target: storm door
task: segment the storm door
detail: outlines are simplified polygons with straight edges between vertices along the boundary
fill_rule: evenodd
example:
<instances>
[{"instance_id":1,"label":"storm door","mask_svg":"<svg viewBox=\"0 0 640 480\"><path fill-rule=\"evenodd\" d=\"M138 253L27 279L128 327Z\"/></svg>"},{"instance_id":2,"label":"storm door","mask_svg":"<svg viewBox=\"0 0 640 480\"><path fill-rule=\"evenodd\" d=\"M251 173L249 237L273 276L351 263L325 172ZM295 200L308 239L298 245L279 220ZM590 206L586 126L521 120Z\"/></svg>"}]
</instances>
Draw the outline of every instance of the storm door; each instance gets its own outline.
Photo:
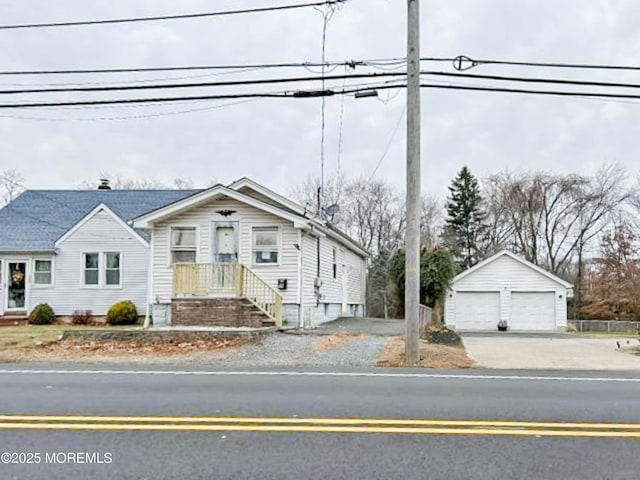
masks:
<instances>
[{"instance_id":1,"label":"storm door","mask_svg":"<svg viewBox=\"0 0 640 480\"><path fill-rule=\"evenodd\" d=\"M17 311L26 310L26 269L27 263L19 261L13 262L10 261L6 263L7 276L6 281L6 311Z\"/></svg>"}]
</instances>

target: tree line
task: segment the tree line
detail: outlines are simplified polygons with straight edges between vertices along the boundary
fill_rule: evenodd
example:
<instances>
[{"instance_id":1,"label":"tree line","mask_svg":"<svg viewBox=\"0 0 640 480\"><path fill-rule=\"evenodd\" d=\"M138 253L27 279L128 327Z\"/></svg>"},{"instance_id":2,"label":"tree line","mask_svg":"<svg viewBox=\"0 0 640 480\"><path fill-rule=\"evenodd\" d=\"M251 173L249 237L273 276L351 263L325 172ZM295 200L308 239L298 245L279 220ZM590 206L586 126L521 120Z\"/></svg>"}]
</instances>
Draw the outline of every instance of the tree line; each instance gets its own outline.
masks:
<instances>
[{"instance_id":1,"label":"tree line","mask_svg":"<svg viewBox=\"0 0 640 480\"><path fill-rule=\"evenodd\" d=\"M573 284L575 298L571 299L570 314L575 318L628 319L640 317L640 272L637 242L640 231L640 177L632 185L628 171L616 164L605 164L591 176L579 174L505 170L491 174L480 180L465 165L452 179L445 202L433 196L424 196L422 204L421 240L421 300L441 314L443 297L454 275L506 248ZM404 195L384 180L364 177L350 179L339 175L328 180L322 190L321 207L318 211L318 181L311 179L293 190L292 195L312 212L318 213L351 236L371 252L368 274L367 308L371 316L402 317L404 294L404 247L405 224Z\"/></svg>"}]
</instances>

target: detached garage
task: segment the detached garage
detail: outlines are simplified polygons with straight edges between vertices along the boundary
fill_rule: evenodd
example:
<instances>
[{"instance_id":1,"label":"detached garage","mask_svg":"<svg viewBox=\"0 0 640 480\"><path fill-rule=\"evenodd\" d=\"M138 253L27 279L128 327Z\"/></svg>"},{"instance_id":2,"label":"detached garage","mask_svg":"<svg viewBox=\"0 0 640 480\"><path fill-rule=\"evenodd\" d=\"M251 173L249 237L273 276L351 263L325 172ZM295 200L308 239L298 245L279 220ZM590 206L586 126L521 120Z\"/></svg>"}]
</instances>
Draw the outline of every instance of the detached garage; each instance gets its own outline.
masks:
<instances>
[{"instance_id":1,"label":"detached garage","mask_svg":"<svg viewBox=\"0 0 640 480\"><path fill-rule=\"evenodd\" d=\"M572 293L572 285L539 267L507 251L502 251L455 277L445 301L445 321L447 326L459 330L496 330L499 321L504 320L509 326L509 330L534 331L554 331L567 326L567 313L566 300Z\"/></svg>"}]
</instances>

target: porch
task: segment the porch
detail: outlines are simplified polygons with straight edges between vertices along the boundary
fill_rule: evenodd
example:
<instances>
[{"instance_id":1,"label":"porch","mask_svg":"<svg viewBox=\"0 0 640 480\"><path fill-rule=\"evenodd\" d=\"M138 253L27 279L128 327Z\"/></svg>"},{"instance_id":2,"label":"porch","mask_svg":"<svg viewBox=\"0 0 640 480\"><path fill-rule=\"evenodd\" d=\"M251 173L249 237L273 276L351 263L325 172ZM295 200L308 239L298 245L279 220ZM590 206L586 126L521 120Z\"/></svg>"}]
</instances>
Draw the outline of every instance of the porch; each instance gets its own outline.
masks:
<instances>
[{"instance_id":1,"label":"porch","mask_svg":"<svg viewBox=\"0 0 640 480\"><path fill-rule=\"evenodd\" d=\"M250 269L243 264L235 263L178 263L173 265L173 298L177 300L214 298L225 299L246 299L250 304L273 322L278 327L282 327L282 311L283 297L279 292L270 286Z\"/></svg>"}]
</instances>

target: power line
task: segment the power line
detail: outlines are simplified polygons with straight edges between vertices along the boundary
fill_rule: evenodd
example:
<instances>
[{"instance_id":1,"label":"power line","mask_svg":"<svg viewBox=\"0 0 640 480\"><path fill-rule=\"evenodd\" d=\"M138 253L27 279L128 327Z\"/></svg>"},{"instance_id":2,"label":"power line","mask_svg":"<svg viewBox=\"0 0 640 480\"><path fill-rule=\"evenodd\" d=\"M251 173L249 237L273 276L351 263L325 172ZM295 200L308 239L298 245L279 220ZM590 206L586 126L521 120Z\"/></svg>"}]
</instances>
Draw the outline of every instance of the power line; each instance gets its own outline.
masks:
<instances>
[{"instance_id":1,"label":"power line","mask_svg":"<svg viewBox=\"0 0 640 480\"><path fill-rule=\"evenodd\" d=\"M184 114L215 110L256 101L260 99L247 99L223 104L177 111L159 112L145 114L127 115L102 116L98 117L72 118L67 116L63 117L31 117L19 115L4 115L0 114L0 118L7 118L21 120L26 120L46 122L87 122L110 121L130 120L165 117L170 116L175 116ZM142 105L133 105L138 107ZM152 105L143 105L146 106L154 106Z\"/></svg>"},{"instance_id":2,"label":"power line","mask_svg":"<svg viewBox=\"0 0 640 480\"><path fill-rule=\"evenodd\" d=\"M13 75L60 75L93 74L134 73L173 71L208 70L234 70L253 69L286 68L301 67L305 68L314 67L322 67L323 63L319 62L282 62L278 63L250 64L210 65L167 66L161 67L117 68L87 69L66 69L44 70L28 70L0 71L0 75L4 76ZM375 67L393 65L401 65L406 62L401 58L390 58L388 59L350 60L334 61L328 61L324 63L325 66L346 66L354 68L357 66L371 66Z\"/></svg>"},{"instance_id":3,"label":"power line","mask_svg":"<svg viewBox=\"0 0 640 480\"><path fill-rule=\"evenodd\" d=\"M11 94L48 93L81 92L96 92L119 91L163 89L188 88L234 86L255 85L281 83L290 83L323 80L341 80L347 78L366 78L395 77L404 76L404 73L396 72L385 72L381 73L374 73L343 75L334 75L321 77L315 76L293 77L216 82L203 82L168 84L138 85L104 86L93 86L52 88L22 89L0 90L0 95Z\"/></svg>"},{"instance_id":4,"label":"power line","mask_svg":"<svg viewBox=\"0 0 640 480\"><path fill-rule=\"evenodd\" d=\"M501 65L520 66L541 67L556 68L579 69L608 70L621 70L640 71L640 66L609 65L605 64L591 64L569 63L538 62L524 61L499 60L487 59L475 59L465 56L459 56L453 59L441 58L421 58L421 60L442 61L453 61L455 68L459 70L467 70L476 66L483 65Z\"/></svg>"},{"instance_id":5,"label":"power line","mask_svg":"<svg viewBox=\"0 0 640 480\"><path fill-rule=\"evenodd\" d=\"M326 0L321 2L297 4L234 10L173 15L112 19L89 20L61 22L27 24L5 25L0 25L0 30L17 29L63 27L91 25L96 25L139 22L159 21L224 16L238 14L258 13L265 12L287 10L328 5L334 5L348 1L346 0Z\"/></svg>"},{"instance_id":6,"label":"power line","mask_svg":"<svg viewBox=\"0 0 640 480\"><path fill-rule=\"evenodd\" d=\"M59 107L71 107L93 105L108 105L154 103L160 104L172 102L201 101L227 99L260 98L314 98L339 95L346 95L364 91L369 91L373 88L380 90L402 88L406 88L406 84L392 84L372 86L361 86L357 88L349 88L342 90L321 90L287 91L267 93L252 93L207 95L180 97L167 97L120 99L54 102L0 104L0 109ZM634 94L544 90L522 89L476 86L423 84L420 88L425 88L506 93L528 94L573 97L612 99L640 99L640 94Z\"/></svg>"},{"instance_id":7,"label":"power line","mask_svg":"<svg viewBox=\"0 0 640 480\"><path fill-rule=\"evenodd\" d=\"M97 86L65 87L0 90L0 95L40 93L98 92L149 90L186 88L193 88L235 86L261 85L315 81L321 80L322 84L321 90L325 90L324 85L326 80L339 80L369 78L403 77L407 74L403 72L384 72L380 73L346 74L342 75L291 77L233 81L180 83L143 85ZM587 86L621 88L640 88L640 84L623 83L615 82L587 81L548 78L483 75L429 71L421 71L420 75L439 76L444 77L518 82L580 86Z\"/></svg>"},{"instance_id":8,"label":"power line","mask_svg":"<svg viewBox=\"0 0 640 480\"><path fill-rule=\"evenodd\" d=\"M126 73L137 73L203 70L231 70L285 68L301 68L322 67L323 63L319 62L281 62L279 63L247 64L167 66L161 67L138 67L69 69L0 71L0 76L49 75L109 74ZM561 68L621 70L627 70L636 71L640 70L640 66L560 63L534 62L484 59L469 59L473 66L484 65L504 65ZM348 66L354 68L358 66L370 66L384 70L385 68L394 69L406 64L406 59L401 57L359 60L328 61L324 63L326 67L339 66ZM460 57L422 57L420 61L431 62L455 62Z\"/></svg>"},{"instance_id":9,"label":"power line","mask_svg":"<svg viewBox=\"0 0 640 480\"><path fill-rule=\"evenodd\" d=\"M375 175L378 169L385 158L391 146L397 132L401 124L406 112L407 105L405 105L393 130L388 142L383 153L378 161L375 166L369 178L371 180Z\"/></svg>"}]
</instances>

